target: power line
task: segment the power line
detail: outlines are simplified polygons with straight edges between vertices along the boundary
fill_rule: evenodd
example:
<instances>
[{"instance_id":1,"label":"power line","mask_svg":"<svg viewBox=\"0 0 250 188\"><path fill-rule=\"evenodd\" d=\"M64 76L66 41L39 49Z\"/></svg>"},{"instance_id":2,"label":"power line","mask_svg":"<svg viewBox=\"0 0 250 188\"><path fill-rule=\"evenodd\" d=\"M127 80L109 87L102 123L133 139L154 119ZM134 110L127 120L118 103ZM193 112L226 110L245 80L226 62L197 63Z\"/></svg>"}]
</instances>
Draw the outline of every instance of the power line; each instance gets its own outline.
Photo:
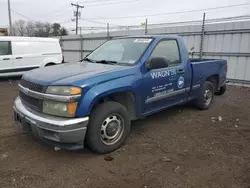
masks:
<instances>
[{"instance_id":1,"label":"power line","mask_svg":"<svg viewBox=\"0 0 250 188\"><path fill-rule=\"evenodd\" d=\"M229 21L234 21L249 20L250 18L250 14L246 15L232 17L228 17L222 18L213 19L205 20L206 23L215 23Z\"/></svg>"},{"instance_id":2,"label":"power line","mask_svg":"<svg viewBox=\"0 0 250 188\"><path fill-rule=\"evenodd\" d=\"M56 13L60 12L66 8L70 7L68 4L66 5L64 5L60 7L59 8L44 14L43 15L43 16L47 17L46 16Z\"/></svg>"},{"instance_id":3,"label":"power line","mask_svg":"<svg viewBox=\"0 0 250 188\"><path fill-rule=\"evenodd\" d=\"M79 27L77 28L82 28L84 30L99 29L106 29L108 27L96 27L92 26L94 27ZM74 29L75 31L75 28Z\"/></svg>"},{"instance_id":4,"label":"power line","mask_svg":"<svg viewBox=\"0 0 250 188\"><path fill-rule=\"evenodd\" d=\"M107 25L106 24L108 23L96 21L88 19L83 18L85 19L79 18L82 20L94 23L103 24Z\"/></svg>"},{"instance_id":5,"label":"power line","mask_svg":"<svg viewBox=\"0 0 250 188\"><path fill-rule=\"evenodd\" d=\"M26 16L13 10L12 8L11 11L12 12L13 12L18 15L26 19L26 20L35 21L37 20L33 20ZM59 23L59 24L71 22L73 20L66 20L68 21L57 22L55 23Z\"/></svg>"},{"instance_id":6,"label":"power line","mask_svg":"<svg viewBox=\"0 0 250 188\"><path fill-rule=\"evenodd\" d=\"M202 23L202 20L192 20L192 21L174 22L163 23L153 24L148 24L148 27L153 28L161 27L165 26L182 25L200 24ZM206 23L215 23L229 21L247 20L249 20L250 18L250 14L246 15L244 15L232 17L227 17L212 19L208 19L207 18ZM141 28L143 27L140 25L131 25L127 26L113 27L114 29L117 28L128 28L132 29Z\"/></svg>"},{"instance_id":7,"label":"power line","mask_svg":"<svg viewBox=\"0 0 250 188\"><path fill-rule=\"evenodd\" d=\"M28 20L33 20L24 15L15 11L12 9L11 8L11 12L12 12Z\"/></svg>"},{"instance_id":8,"label":"power line","mask_svg":"<svg viewBox=\"0 0 250 188\"><path fill-rule=\"evenodd\" d=\"M248 15L244 15L232 17L225 17L221 18L211 19L206 20L207 25L208 24L217 23L224 23L230 21L237 21L250 20L250 14L246 14ZM202 20L192 20L194 21L177 22L165 23L153 24L147 25L151 27L149 29L160 27L165 27L177 25L180 26L189 25L193 24L192 25L202 24ZM81 30L86 31L93 31L104 32L106 28L104 27L83 27L85 28L81 28ZM140 25L132 25L132 26L114 27L112 28L117 30L122 29L126 29L124 28L131 29L140 29L143 27Z\"/></svg>"},{"instance_id":9,"label":"power line","mask_svg":"<svg viewBox=\"0 0 250 188\"><path fill-rule=\"evenodd\" d=\"M82 20L94 23L102 24L106 24L104 25L108 24L105 22L101 22L88 19L83 18L85 19L79 18ZM123 26L118 25L109 23L109 24L114 26L123 27Z\"/></svg>"},{"instance_id":10,"label":"power line","mask_svg":"<svg viewBox=\"0 0 250 188\"><path fill-rule=\"evenodd\" d=\"M11 12L12 12L22 17L23 18L27 19L25 20L35 21L37 20L33 20L26 16L20 13L15 11L12 9L11 8ZM56 22L57 23L61 24L64 23L73 22L71 21L73 20L66 20L68 21Z\"/></svg>"},{"instance_id":11,"label":"power line","mask_svg":"<svg viewBox=\"0 0 250 188\"><path fill-rule=\"evenodd\" d=\"M221 22L230 21L247 20L249 20L250 18L250 14L246 15L244 15L232 17L227 17L212 19L208 19L204 21L208 24ZM155 24L151 24L147 25L150 26L152 28L174 25L183 25L181 26L186 25L197 24L201 24L202 22L202 20L193 20L191 21L177 22L163 23ZM136 25L132 26L127 26L130 28L137 28L142 27L139 25Z\"/></svg>"},{"instance_id":12,"label":"power line","mask_svg":"<svg viewBox=\"0 0 250 188\"><path fill-rule=\"evenodd\" d=\"M112 19L119 19L132 18L149 17L159 16L166 15L180 14L194 12L208 11L210 10L223 9L235 7L246 6L246 5L250 5L250 3L243 3L245 4L240 4L224 6L210 8L200 9L191 10L175 12L160 13L156 14L141 15L133 16L128 16L114 17L110 17L94 18L87 18L91 20L95 20Z\"/></svg>"},{"instance_id":13,"label":"power line","mask_svg":"<svg viewBox=\"0 0 250 188\"><path fill-rule=\"evenodd\" d=\"M83 4L90 3L97 3L110 1L112 0L97 0L93 1L88 1L78 2Z\"/></svg>"},{"instance_id":14,"label":"power line","mask_svg":"<svg viewBox=\"0 0 250 188\"><path fill-rule=\"evenodd\" d=\"M120 1L108 3L101 4L97 3L99 4L89 5L85 6L87 7L93 7L106 5L117 4L121 4L131 2L136 2L139 0L129 0L125 1Z\"/></svg>"},{"instance_id":15,"label":"power line","mask_svg":"<svg viewBox=\"0 0 250 188\"><path fill-rule=\"evenodd\" d=\"M72 20L66 20L68 21L56 22L54 23L59 23L60 24L65 23L72 22Z\"/></svg>"}]
</instances>

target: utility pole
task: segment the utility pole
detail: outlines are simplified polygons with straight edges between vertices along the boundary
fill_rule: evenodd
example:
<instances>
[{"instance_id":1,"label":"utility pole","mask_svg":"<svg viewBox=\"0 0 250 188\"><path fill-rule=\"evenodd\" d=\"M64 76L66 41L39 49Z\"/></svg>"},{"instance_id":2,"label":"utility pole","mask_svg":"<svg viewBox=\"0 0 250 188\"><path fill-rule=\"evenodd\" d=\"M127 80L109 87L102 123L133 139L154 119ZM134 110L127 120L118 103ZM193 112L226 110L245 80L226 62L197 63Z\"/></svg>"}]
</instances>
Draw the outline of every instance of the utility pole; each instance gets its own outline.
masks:
<instances>
[{"instance_id":1,"label":"utility pole","mask_svg":"<svg viewBox=\"0 0 250 188\"><path fill-rule=\"evenodd\" d=\"M10 34L11 36L13 33L12 23L11 14L10 1L11 0L8 0L8 8L9 20Z\"/></svg>"},{"instance_id":2,"label":"utility pole","mask_svg":"<svg viewBox=\"0 0 250 188\"><path fill-rule=\"evenodd\" d=\"M147 32L148 28L147 30L148 24L148 22L146 18L145 27L145 35L147 35L148 31Z\"/></svg>"},{"instance_id":3,"label":"utility pole","mask_svg":"<svg viewBox=\"0 0 250 188\"><path fill-rule=\"evenodd\" d=\"M109 30L109 23L107 23L107 39L108 41L110 37Z\"/></svg>"},{"instance_id":4,"label":"utility pole","mask_svg":"<svg viewBox=\"0 0 250 188\"><path fill-rule=\"evenodd\" d=\"M76 20L76 36L78 33L78 20L80 16L79 8L84 8L84 6L82 6L77 3L78 4L71 3L71 5L76 7L76 11L74 15L76 18L75 22Z\"/></svg>"}]
</instances>

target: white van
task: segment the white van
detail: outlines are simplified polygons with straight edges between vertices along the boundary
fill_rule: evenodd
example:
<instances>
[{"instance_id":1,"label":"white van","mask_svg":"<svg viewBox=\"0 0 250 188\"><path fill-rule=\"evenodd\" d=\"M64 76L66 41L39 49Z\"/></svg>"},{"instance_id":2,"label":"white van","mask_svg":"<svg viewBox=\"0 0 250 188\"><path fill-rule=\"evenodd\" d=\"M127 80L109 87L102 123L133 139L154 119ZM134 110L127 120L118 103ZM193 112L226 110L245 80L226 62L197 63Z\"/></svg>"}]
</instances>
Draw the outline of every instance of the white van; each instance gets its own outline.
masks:
<instances>
[{"instance_id":1,"label":"white van","mask_svg":"<svg viewBox=\"0 0 250 188\"><path fill-rule=\"evenodd\" d=\"M63 63L63 57L59 39L49 38L26 37L0 36L0 76L14 76L21 75L30 70L36 68L53 65Z\"/></svg>"}]
</instances>

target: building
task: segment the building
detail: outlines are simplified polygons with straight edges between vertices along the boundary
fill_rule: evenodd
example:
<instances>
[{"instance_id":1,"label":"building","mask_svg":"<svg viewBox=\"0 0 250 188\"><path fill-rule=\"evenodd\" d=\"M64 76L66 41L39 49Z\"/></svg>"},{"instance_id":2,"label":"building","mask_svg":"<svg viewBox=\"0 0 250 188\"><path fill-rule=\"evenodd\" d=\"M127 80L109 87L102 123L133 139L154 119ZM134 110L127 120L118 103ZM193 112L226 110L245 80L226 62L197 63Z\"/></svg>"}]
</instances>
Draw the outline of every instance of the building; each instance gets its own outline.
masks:
<instances>
[{"instance_id":1,"label":"building","mask_svg":"<svg viewBox=\"0 0 250 188\"><path fill-rule=\"evenodd\" d=\"M0 36L7 36L8 35L8 31L7 28L0 28Z\"/></svg>"}]
</instances>

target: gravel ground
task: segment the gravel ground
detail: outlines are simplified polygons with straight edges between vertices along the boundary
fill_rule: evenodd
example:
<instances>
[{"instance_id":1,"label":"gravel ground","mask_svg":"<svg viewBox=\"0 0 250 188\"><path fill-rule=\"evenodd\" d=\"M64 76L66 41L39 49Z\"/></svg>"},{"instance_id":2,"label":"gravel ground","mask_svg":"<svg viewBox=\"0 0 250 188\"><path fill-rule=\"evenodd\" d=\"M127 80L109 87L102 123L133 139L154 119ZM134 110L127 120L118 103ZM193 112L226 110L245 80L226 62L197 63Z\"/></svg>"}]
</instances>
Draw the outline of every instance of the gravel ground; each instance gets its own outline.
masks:
<instances>
[{"instance_id":1,"label":"gravel ground","mask_svg":"<svg viewBox=\"0 0 250 188\"><path fill-rule=\"evenodd\" d=\"M169 109L133 123L131 133L126 143L122 148L108 156L94 154L88 149L72 152L61 150L56 152L53 147L44 144L30 136L22 134L13 121L12 114L12 106L14 98L18 95L17 86L17 80L10 82L6 80L0 80L0 87L0 187L71 187L91 187L95 188L104 187L123 188L127 187L140 188L160 187L189 188L223 187L228 188L250 188L250 143L250 88L230 87L224 96L216 97L213 105L208 111L200 111L188 105ZM104 160L108 158L114 159L110 161Z\"/></svg>"}]
</instances>

